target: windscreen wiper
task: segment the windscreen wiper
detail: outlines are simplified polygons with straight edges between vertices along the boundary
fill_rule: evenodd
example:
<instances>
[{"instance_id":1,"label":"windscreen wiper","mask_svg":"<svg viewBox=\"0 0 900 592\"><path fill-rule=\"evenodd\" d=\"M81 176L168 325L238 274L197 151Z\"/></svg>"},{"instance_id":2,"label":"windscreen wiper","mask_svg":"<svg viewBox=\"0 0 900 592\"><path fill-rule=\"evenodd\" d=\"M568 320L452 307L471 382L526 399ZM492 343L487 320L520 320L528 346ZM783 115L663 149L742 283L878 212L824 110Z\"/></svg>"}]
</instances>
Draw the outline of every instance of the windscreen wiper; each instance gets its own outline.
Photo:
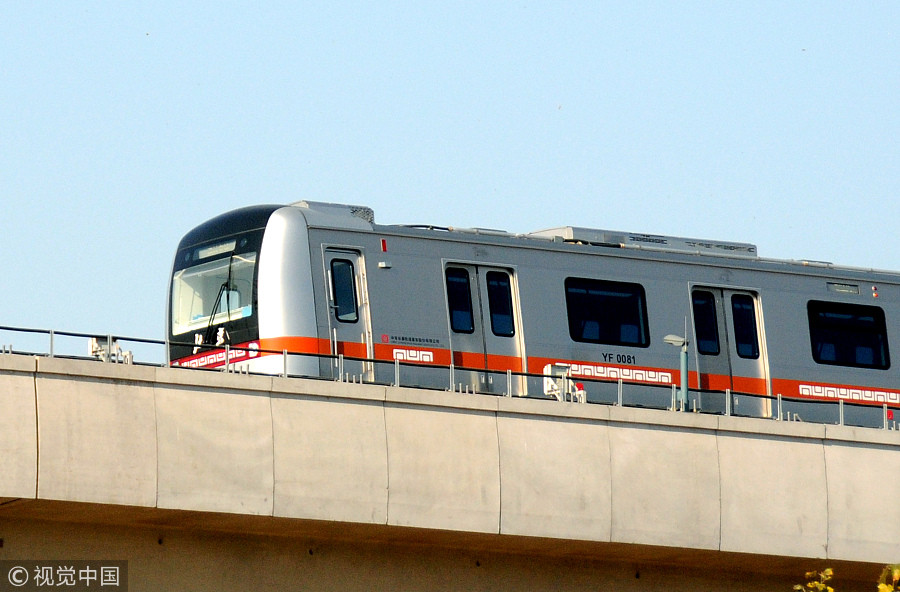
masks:
<instances>
[{"instance_id":1,"label":"windscreen wiper","mask_svg":"<svg viewBox=\"0 0 900 592\"><path fill-rule=\"evenodd\" d=\"M232 274L232 270L234 255L233 251L229 258L229 262L226 279L220 287L218 292L210 314L208 324L204 335L203 344L212 344L215 317L221 303L223 294L225 295L226 312L227 317L225 322L229 322L231 313L230 298ZM225 330L224 335L225 342L230 342L230 337Z\"/></svg>"}]
</instances>

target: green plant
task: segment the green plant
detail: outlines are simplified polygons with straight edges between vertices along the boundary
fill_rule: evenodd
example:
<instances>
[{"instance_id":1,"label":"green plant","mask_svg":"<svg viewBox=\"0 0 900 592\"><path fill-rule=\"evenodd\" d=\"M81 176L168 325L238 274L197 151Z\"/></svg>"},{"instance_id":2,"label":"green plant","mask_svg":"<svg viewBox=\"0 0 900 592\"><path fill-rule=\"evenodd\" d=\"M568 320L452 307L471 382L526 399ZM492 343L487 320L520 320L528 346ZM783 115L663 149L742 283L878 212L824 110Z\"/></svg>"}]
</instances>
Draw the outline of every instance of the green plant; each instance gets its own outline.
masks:
<instances>
[{"instance_id":1,"label":"green plant","mask_svg":"<svg viewBox=\"0 0 900 592\"><path fill-rule=\"evenodd\" d=\"M812 571L806 573L804 578L808 581L805 585L799 584L793 586L793 591L798 592L834 592L833 588L826 583L833 578L833 570L829 567L820 572ZM900 592L900 563L886 565L883 570L877 585L877 592Z\"/></svg>"},{"instance_id":2,"label":"green plant","mask_svg":"<svg viewBox=\"0 0 900 592\"><path fill-rule=\"evenodd\" d=\"M805 578L808 582L804 585L798 584L793 587L793 590L799 592L809 591L822 592L834 592L833 588L826 584L833 576L833 569L827 568L820 572L811 571L805 574Z\"/></svg>"},{"instance_id":3,"label":"green plant","mask_svg":"<svg viewBox=\"0 0 900 592\"><path fill-rule=\"evenodd\" d=\"M900 564L889 564L891 565L886 565L879 580L878 587L878 592L888 592L900 590Z\"/></svg>"}]
</instances>

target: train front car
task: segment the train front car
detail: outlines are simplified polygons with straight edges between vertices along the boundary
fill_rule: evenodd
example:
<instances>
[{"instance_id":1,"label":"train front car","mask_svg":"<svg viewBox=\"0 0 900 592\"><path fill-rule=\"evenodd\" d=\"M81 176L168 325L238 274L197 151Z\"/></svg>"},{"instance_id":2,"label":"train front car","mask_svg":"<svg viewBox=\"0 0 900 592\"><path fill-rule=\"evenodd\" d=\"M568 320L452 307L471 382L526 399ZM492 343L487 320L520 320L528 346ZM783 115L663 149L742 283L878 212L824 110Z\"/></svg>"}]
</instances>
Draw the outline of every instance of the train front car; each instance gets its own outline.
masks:
<instances>
[{"instance_id":1,"label":"train front car","mask_svg":"<svg viewBox=\"0 0 900 592\"><path fill-rule=\"evenodd\" d=\"M258 278L265 229L273 213L283 206L254 206L236 210L219 216L193 229L180 242L174 261L169 293L169 310L167 316L169 365L199 368L217 368L231 362L245 361L257 357L259 333Z\"/></svg>"}]
</instances>

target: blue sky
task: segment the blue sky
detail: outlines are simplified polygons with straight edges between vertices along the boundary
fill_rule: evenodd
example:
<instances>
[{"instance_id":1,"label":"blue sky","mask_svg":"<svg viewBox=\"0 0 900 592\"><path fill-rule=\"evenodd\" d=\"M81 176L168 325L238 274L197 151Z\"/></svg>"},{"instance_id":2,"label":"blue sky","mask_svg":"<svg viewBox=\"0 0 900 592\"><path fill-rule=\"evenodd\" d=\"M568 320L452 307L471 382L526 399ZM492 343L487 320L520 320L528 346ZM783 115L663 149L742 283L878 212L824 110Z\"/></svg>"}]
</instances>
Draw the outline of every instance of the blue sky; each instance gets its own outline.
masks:
<instances>
[{"instance_id":1,"label":"blue sky","mask_svg":"<svg viewBox=\"0 0 900 592\"><path fill-rule=\"evenodd\" d=\"M900 269L895 237L900 189L900 5L895 2L552 2L347 3L349 2L18 3L0 23L0 229L5 251L0 324L161 339L170 262L180 236L198 223L227 210L255 203L288 203L304 199L370 205L378 222L490 227L520 232L565 225L753 242L765 257L826 260L855 266Z\"/></svg>"}]
</instances>

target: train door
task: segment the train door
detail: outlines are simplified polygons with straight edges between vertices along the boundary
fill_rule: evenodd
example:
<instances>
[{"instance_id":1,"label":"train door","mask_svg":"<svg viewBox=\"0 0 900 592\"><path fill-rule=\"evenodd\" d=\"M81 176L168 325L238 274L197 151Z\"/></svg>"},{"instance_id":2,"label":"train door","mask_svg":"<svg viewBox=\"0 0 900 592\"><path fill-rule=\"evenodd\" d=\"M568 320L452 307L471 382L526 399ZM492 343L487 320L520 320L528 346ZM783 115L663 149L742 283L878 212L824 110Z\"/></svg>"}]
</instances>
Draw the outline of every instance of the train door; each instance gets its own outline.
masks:
<instances>
[{"instance_id":1,"label":"train door","mask_svg":"<svg viewBox=\"0 0 900 592\"><path fill-rule=\"evenodd\" d=\"M743 415L767 416L770 408L769 401L765 396L771 394L759 299L755 293L749 291L708 287L695 287L692 291L692 307L694 327L694 350L699 380L699 406L703 411L725 412L725 400L721 393L729 389L733 394L734 412Z\"/></svg>"},{"instance_id":2,"label":"train door","mask_svg":"<svg viewBox=\"0 0 900 592\"><path fill-rule=\"evenodd\" d=\"M325 266L329 329L330 351L337 358L321 363L323 374L334 378L371 380L373 371L372 363L367 361L372 358L371 331L368 313L369 309L364 271L364 262L360 252L346 249L328 248L325 252Z\"/></svg>"},{"instance_id":3,"label":"train door","mask_svg":"<svg viewBox=\"0 0 900 592\"><path fill-rule=\"evenodd\" d=\"M450 263L445 266L445 276L455 388L469 389L479 392L506 394L511 388L513 394L522 394L521 377L513 377L509 387L507 371L518 373L524 371L521 330L518 326L518 301L513 270L504 268L480 265Z\"/></svg>"}]
</instances>

